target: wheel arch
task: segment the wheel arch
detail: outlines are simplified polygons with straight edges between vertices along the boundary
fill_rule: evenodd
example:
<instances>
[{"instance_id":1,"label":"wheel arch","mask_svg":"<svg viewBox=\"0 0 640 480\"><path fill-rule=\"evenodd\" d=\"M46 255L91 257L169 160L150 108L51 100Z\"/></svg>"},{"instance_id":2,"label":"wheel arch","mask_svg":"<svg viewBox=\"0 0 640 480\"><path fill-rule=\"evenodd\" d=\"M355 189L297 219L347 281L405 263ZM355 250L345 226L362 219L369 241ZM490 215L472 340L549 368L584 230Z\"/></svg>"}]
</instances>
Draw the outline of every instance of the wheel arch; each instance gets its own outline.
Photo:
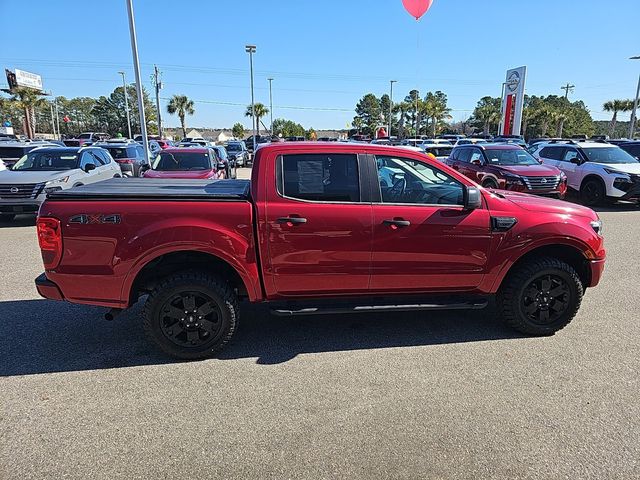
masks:
<instances>
[{"instance_id":1,"label":"wheel arch","mask_svg":"<svg viewBox=\"0 0 640 480\"><path fill-rule=\"evenodd\" d=\"M496 291L500 289L511 272L520 266L533 258L548 257L555 258L569 264L577 273L585 289L591 285L591 270L589 267L589 260L584 254L582 249L575 245L564 243L552 243L550 244L540 245L529 250L524 253L519 257L513 263L503 270L502 274L496 280L494 287Z\"/></svg>"},{"instance_id":2,"label":"wheel arch","mask_svg":"<svg viewBox=\"0 0 640 480\"><path fill-rule=\"evenodd\" d=\"M196 271L208 273L214 273L225 279L241 298L255 299L256 293L252 285L244 272L239 272L233 265L223 258L210 252L190 249L182 249L159 254L147 260L133 273L128 278L124 286L123 297L128 299L129 305L135 303L141 295L148 293L159 283L171 274L183 271Z\"/></svg>"},{"instance_id":3,"label":"wheel arch","mask_svg":"<svg viewBox=\"0 0 640 480\"><path fill-rule=\"evenodd\" d=\"M580 191L582 191L582 189L585 183L590 180L595 180L599 182L603 187L606 195L606 183L603 178L599 175L595 173L590 173L584 176L580 184Z\"/></svg>"}]
</instances>

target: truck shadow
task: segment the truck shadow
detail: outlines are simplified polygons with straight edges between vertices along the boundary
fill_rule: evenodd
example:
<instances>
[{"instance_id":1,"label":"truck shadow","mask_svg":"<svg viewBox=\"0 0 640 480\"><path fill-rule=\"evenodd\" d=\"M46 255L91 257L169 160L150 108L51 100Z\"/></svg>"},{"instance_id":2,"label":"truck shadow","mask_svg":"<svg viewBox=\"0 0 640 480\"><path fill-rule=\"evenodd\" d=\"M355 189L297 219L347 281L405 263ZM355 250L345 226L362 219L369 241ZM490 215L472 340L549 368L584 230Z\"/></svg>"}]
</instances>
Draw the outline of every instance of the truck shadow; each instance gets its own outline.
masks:
<instances>
[{"instance_id":1,"label":"truck shadow","mask_svg":"<svg viewBox=\"0 0 640 480\"><path fill-rule=\"evenodd\" d=\"M492 307L482 311L345 315L304 317L276 317L271 315L266 308L247 304L242 306L240 327L235 337L219 357L221 361L245 358L257 358L256 363L267 365L285 363L300 354L400 347L420 346L517 338L522 337L497 321ZM105 309L44 300L0 301L0 376L7 376L165 364L175 362L146 341L139 318L141 303L123 313L111 323L102 319Z\"/></svg>"},{"instance_id":2,"label":"truck shadow","mask_svg":"<svg viewBox=\"0 0 640 480\"><path fill-rule=\"evenodd\" d=\"M8 222L6 221L0 221L0 228L19 227L28 227L35 226L36 222L36 216L32 214L28 215L19 215L15 217L15 219Z\"/></svg>"}]
</instances>

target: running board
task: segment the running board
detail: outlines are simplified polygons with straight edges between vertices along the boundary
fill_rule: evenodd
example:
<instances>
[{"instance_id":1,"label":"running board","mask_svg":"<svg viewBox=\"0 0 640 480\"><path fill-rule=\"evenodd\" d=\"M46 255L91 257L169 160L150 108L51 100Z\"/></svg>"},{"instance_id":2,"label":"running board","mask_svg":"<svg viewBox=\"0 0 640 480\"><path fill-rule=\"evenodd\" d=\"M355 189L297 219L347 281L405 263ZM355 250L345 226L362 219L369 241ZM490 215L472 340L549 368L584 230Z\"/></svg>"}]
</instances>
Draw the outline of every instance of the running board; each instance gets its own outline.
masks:
<instances>
[{"instance_id":1,"label":"running board","mask_svg":"<svg viewBox=\"0 0 640 480\"><path fill-rule=\"evenodd\" d=\"M310 307L295 309L272 309L271 313L278 316L320 315L335 314L368 313L393 312L447 310L470 310L483 309L488 305L488 301L484 299L458 303L428 303L412 304L390 305L367 305L353 306L341 308L321 307Z\"/></svg>"}]
</instances>

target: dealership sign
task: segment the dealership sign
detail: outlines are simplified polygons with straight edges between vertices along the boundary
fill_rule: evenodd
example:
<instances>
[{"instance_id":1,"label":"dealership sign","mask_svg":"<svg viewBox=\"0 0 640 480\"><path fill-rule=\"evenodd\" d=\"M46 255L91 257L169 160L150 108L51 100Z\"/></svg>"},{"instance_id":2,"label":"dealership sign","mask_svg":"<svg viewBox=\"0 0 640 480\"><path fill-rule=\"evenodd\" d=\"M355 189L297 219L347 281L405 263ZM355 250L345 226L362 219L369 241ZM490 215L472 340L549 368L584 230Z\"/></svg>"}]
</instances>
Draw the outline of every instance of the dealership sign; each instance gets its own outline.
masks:
<instances>
[{"instance_id":1,"label":"dealership sign","mask_svg":"<svg viewBox=\"0 0 640 480\"><path fill-rule=\"evenodd\" d=\"M508 70L506 74L506 79L503 85L503 90L501 110L501 119L499 131L499 135L520 135L524 102L526 71L526 66L520 67Z\"/></svg>"},{"instance_id":2,"label":"dealership sign","mask_svg":"<svg viewBox=\"0 0 640 480\"><path fill-rule=\"evenodd\" d=\"M26 87L35 89L41 91L43 87L41 76L36 74L17 69L15 69L15 82L17 86L22 87Z\"/></svg>"}]
</instances>

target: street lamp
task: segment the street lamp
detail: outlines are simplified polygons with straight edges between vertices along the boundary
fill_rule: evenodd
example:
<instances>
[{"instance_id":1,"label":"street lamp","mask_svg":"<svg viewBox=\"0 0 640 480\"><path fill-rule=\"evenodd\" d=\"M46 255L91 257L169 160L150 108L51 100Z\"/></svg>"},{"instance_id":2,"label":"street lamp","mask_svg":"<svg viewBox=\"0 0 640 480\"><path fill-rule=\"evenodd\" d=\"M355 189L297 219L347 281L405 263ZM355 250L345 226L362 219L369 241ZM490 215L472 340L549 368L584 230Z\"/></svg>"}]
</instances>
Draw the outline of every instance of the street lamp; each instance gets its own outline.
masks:
<instances>
[{"instance_id":1,"label":"street lamp","mask_svg":"<svg viewBox=\"0 0 640 480\"><path fill-rule=\"evenodd\" d=\"M390 96L389 115L388 136L389 137L391 137L392 119L393 96L393 84L398 82L395 80L390 80Z\"/></svg>"},{"instance_id":2,"label":"street lamp","mask_svg":"<svg viewBox=\"0 0 640 480\"><path fill-rule=\"evenodd\" d=\"M136 83L136 88L141 132L146 163L150 164L149 148L143 99L142 82L141 83L140 71L135 24L132 0L127 0L127 5L132 53Z\"/></svg>"},{"instance_id":3,"label":"street lamp","mask_svg":"<svg viewBox=\"0 0 640 480\"><path fill-rule=\"evenodd\" d=\"M255 113L254 90L253 67L253 55L256 51L256 45L245 45L245 52L249 53L250 61L250 74L251 96L252 125L253 151L255 155L256 147L256 118Z\"/></svg>"},{"instance_id":4,"label":"street lamp","mask_svg":"<svg viewBox=\"0 0 640 480\"><path fill-rule=\"evenodd\" d=\"M640 76L639 74L638 84L631 117L629 136L630 140L634 138L635 131L635 127L637 119L636 115L639 101L640 93ZM640 60L640 56L634 56L629 58L632 60Z\"/></svg>"},{"instance_id":5,"label":"street lamp","mask_svg":"<svg viewBox=\"0 0 640 480\"><path fill-rule=\"evenodd\" d=\"M125 73L126 72L122 71L117 72L122 76L125 105L125 109L127 118L128 134L128 138L131 139L132 137L130 117L128 102L127 87L125 77Z\"/></svg>"},{"instance_id":6,"label":"street lamp","mask_svg":"<svg viewBox=\"0 0 640 480\"><path fill-rule=\"evenodd\" d=\"M270 112L270 129L271 135L273 138L273 114L272 93L272 84L273 78L268 78L269 84L269 92Z\"/></svg>"}]
</instances>

